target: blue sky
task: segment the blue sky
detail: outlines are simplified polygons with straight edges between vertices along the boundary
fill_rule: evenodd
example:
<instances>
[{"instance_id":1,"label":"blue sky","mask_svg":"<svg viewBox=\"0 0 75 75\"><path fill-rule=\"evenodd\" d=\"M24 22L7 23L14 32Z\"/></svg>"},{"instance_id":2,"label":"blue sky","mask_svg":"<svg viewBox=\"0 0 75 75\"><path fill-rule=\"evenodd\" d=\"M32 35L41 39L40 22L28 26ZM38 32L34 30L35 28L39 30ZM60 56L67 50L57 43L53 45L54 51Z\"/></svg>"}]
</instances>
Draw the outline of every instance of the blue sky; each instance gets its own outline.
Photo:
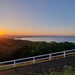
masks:
<instances>
[{"instance_id":1,"label":"blue sky","mask_svg":"<svg viewBox=\"0 0 75 75\"><path fill-rule=\"evenodd\" d=\"M23 35L74 35L75 37L75 0L0 0L0 29L2 32L3 30L5 34L9 34L16 35L14 34Z\"/></svg>"}]
</instances>

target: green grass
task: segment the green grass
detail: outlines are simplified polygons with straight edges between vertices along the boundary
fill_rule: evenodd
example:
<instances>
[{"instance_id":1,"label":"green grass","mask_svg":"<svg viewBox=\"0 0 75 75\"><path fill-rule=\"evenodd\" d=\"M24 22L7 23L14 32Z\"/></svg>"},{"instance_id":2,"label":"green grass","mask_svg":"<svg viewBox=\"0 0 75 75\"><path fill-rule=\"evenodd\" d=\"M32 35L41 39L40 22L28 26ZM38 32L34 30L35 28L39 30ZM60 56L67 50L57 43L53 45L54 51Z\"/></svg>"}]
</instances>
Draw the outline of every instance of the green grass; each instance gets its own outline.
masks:
<instances>
[{"instance_id":1,"label":"green grass","mask_svg":"<svg viewBox=\"0 0 75 75\"><path fill-rule=\"evenodd\" d=\"M75 75L75 70L73 69L69 70L67 70L63 72L58 72L50 74L52 75Z\"/></svg>"},{"instance_id":2,"label":"green grass","mask_svg":"<svg viewBox=\"0 0 75 75\"><path fill-rule=\"evenodd\" d=\"M13 67L14 66L10 66L6 67L0 67L0 70L8 69Z\"/></svg>"},{"instance_id":3,"label":"green grass","mask_svg":"<svg viewBox=\"0 0 75 75\"><path fill-rule=\"evenodd\" d=\"M75 75L75 69L70 69L72 70L67 70L63 72L52 72L51 74L44 72L43 75L71 75ZM42 75L41 73L38 75Z\"/></svg>"}]
</instances>

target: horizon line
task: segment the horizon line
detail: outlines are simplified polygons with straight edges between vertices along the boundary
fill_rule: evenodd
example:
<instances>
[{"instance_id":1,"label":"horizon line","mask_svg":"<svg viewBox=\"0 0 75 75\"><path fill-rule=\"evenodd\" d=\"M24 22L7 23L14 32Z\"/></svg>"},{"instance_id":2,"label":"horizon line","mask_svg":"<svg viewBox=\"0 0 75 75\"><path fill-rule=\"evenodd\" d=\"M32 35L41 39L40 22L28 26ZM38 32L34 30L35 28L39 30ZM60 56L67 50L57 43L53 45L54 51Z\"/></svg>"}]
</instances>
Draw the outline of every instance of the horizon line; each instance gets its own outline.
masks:
<instances>
[{"instance_id":1,"label":"horizon line","mask_svg":"<svg viewBox=\"0 0 75 75\"><path fill-rule=\"evenodd\" d=\"M75 35L0 35L1 36L75 36Z\"/></svg>"}]
</instances>

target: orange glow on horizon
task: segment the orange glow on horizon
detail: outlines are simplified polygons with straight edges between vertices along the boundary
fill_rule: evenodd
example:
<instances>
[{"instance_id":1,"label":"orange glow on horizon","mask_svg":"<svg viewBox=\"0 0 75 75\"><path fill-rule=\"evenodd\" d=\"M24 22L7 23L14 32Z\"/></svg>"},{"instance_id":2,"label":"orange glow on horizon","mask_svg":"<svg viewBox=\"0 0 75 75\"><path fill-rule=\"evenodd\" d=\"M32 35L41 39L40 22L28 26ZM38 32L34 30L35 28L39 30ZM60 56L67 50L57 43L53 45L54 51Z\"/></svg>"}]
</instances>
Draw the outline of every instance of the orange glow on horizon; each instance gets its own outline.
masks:
<instances>
[{"instance_id":1,"label":"orange glow on horizon","mask_svg":"<svg viewBox=\"0 0 75 75\"><path fill-rule=\"evenodd\" d=\"M5 34L3 30L2 32L0 29L0 35L4 35Z\"/></svg>"},{"instance_id":2,"label":"orange glow on horizon","mask_svg":"<svg viewBox=\"0 0 75 75\"><path fill-rule=\"evenodd\" d=\"M48 36L48 35L55 36L66 36L64 35L69 36L68 32L67 34L65 33L61 33L59 32L60 33L56 32L51 32L53 31L49 32L39 32L41 31L36 32L31 30L29 31L25 31L27 32L21 31L22 32L18 31L20 32L16 31L9 31L5 30L4 32L4 30L0 30L0 36L5 35L19 35L32 36L41 36L39 35ZM69 34L73 36L75 34Z\"/></svg>"}]
</instances>

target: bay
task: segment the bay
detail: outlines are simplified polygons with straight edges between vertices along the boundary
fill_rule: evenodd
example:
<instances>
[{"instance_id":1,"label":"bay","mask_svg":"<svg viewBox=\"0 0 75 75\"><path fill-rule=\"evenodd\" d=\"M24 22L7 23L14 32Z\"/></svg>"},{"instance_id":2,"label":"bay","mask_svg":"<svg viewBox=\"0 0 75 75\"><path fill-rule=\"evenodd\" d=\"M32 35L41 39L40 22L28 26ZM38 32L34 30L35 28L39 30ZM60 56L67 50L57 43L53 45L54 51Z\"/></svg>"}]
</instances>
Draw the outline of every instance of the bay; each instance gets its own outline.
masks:
<instances>
[{"instance_id":1,"label":"bay","mask_svg":"<svg viewBox=\"0 0 75 75\"><path fill-rule=\"evenodd\" d=\"M52 41L59 42L67 42L65 41L70 42L71 42L75 43L75 36L44 36L46 37L42 36L44 37L30 37L20 38L16 38L14 39L18 40L16 39L23 40L35 41L39 41L52 42Z\"/></svg>"}]
</instances>

